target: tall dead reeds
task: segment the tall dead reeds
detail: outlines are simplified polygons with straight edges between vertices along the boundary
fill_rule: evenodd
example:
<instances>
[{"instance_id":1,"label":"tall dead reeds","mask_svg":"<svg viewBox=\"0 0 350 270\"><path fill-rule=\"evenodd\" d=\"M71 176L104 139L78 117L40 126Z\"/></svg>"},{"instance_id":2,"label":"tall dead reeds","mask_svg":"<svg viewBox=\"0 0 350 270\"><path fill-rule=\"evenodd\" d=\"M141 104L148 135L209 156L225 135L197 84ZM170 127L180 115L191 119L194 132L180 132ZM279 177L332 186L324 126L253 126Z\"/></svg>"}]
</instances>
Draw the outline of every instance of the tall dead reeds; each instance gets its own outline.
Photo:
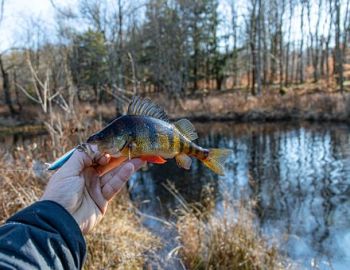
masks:
<instances>
[{"instance_id":1,"label":"tall dead reeds","mask_svg":"<svg viewBox=\"0 0 350 270\"><path fill-rule=\"evenodd\" d=\"M263 269L288 269L292 267L279 253L273 243L268 241L260 234L256 225L252 208L254 203L240 202L233 203L229 202L227 198L221 203L222 212L218 213L213 196L208 194L206 205L187 205L178 211L177 229L179 234L180 241L182 245L179 253L187 269L236 269L240 270Z\"/></svg>"}]
</instances>

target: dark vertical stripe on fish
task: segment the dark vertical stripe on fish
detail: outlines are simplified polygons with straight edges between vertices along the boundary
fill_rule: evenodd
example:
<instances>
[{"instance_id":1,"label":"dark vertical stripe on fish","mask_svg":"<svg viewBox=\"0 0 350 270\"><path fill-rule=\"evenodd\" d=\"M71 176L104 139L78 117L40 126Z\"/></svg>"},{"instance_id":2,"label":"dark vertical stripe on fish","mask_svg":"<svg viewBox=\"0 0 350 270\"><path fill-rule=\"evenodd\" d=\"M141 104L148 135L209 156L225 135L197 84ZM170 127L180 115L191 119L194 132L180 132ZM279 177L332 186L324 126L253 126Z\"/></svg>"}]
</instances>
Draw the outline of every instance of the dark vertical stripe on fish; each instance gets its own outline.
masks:
<instances>
[{"instance_id":1,"label":"dark vertical stripe on fish","mask_svg":"<svg viewBox=\"0 0 350 270\"><path fill-rule=\"evenodd\" d=\"M197 157L200 155L200 151L199 147L195 147L194 156Z\"/></svg>"},{"instance_id":2,"label":"dark vertical stripe on fish","mask_svg":"<svg viewBox=\"0 0 350 270\"><path fill-rule=\"evenodd\" d=\"M166 135L167 135L167 137L169 145L169 149L173 151L177 150L175 149L174 140L174 132L170 133L169 131Z\"/></svg>"},{"instance_id":3,"label":"dark vertical stripe on fish","mask_svg":"<svg viewBox=\"0 0 350 270\"><path fill-rule=\"evenodd\" d=\"M179 133L178 135L175 131L174 136L174 148L175 152L176 152L180 153L179 146L180 142Z\"/></svg>"},{"instance_id":4,"label":"dark vertical stripe on fish","mask_svg":"<svg viewBox=\"0 0 350 270\"><path fill-rule=\"evenodd\" d=\"M187 153L190 155L191 155L194 149L192 145L192 143L188 143L188 149Z\"/></svg>"},{"instance_id":5,"label":"dark vertical stripe on fish","mask_svg":"<svg viewBox=\"0 0 350 270\"><path fill-rule=\"evenodd\" d=\"M148 124L149 124L148 135L150 143L152 146L156 146L158 142L158 134L157 129L155 125L152 121L149 121Z\"/></svg>"},{"instance_id":6,"label":"dark vertical stripe on fish","mask_svg":"<svg viewBox=\"0 0 350 270\"><path fill-rule=\"evenodd\" d=\"M184 141L179 135L179 153L182 153L184 149Z\"/></svg>"}]
</instances>

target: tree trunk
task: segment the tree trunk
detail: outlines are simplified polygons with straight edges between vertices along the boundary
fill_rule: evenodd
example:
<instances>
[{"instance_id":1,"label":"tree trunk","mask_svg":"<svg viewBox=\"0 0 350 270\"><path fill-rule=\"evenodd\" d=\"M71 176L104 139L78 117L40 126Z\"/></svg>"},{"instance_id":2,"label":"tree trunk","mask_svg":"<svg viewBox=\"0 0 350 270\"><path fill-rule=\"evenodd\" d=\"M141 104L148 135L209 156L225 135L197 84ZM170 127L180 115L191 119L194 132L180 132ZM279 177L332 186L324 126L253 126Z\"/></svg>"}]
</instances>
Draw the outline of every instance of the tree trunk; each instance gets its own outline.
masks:
<instances>
[{"instance_id":1,"label":"tree trunk","mask_svg":"<svg viewBox=\"0 0 350 270\"><path fill-rule=\"evenodd\" d=\"M233 87L236 87L238 84L238 65L237 61L238 61L237 42L237 16L234 4L234 1L232 1L232 17L233 35L233 58Z\"/></svg>"},{"instance_id":2,"label":"tree trunk","mask_svg":"<svg viewBox=\"0 0 350 270\"><path fill-rule=\"evenodd\" d=\"M324 36L322 36L320 42L320 49L319 47L320 53L320 58L319 69L321 77L324 78L325 74L324 68L325 66L325 62L326 58L325 53L326 53L324 47Z\"/></svg>"},{"instance_id":3,"label":"tree trunk","mask_svg":"<svg viewBox=\"0 0 350 270\"><path fill-rule=\"evenodd\" d=\"M344 89L344 85L343 84L344 80L343 75L343 60L342 51L340 47L340 39L341 35L340 30L340 5L339 0L335 0L335 9L336 13L335 28L335 68L336 80L341 92L343 93Z\"/></svg>"},{"instance_id":4,"label":"tree trunk","mask_svg":"<svg viewBox=\"0 0 350 270\"><path fill-rule=\"evenodd\" d=\"M294 75L297 73L296 68L296 60L297 56L296 54L297 48L295 40L293 43L292 56L292 61L290 70L291 76L290 74L290 79L291 83L293 83L297 80L295 78L298 76Z\"/></svg>"},{"instance_id":5,"label":"tree trunk","mask_svg":"<svg viewBox=\"0 0 350 270\"><path fill-rule=\"evenodd\" d=\"M319 60L320 54L319 41L318 32L320 23L322 6L322 0L319 0L318 7L318 15L316 27L315 36L315 42L313 60L313 65L314 73L313 71L314 78L314 82L317 82L319 79L319 73L320 75L319 68Z\"/></svg>"},{"instance_id":6,"label":"tree trunk","mask_svg":"<svg viewBox=\"0 0 350 270\"><path fill-rule=\"evenodd\" d=\"M262 67L263 71L262 83L265 87L267 85L268 81L268 73L269 69L268 62L269 53L268 51L267 32L267 28L265 24L265 20L266 18L265 14L266 12L265 5L263 5L262 8L263 9L261 13L262 18L261 20L261 24L262 38L263 46Z\"/></svg>"},{"instance_id":7,"label":"tree trunk","mask_svg":"<svg viewBox=\"0 0 350 270\"><path fill-rule=\"evenodd\" d=\"M123 45L123 16L122 5L121 0L118 0L118 28L119 26L118 33L118 62L118 81L119 85L118 85L121 89L125 89L124 79L123 74L124 76L124 68L122 59ZM122 109L123 103L122 105L121 99L115 99L115 105L116 115L117 117L121 115L122 115Z\"/></svg>"},{"instance_id":8,"label":"tree trunk","mask_svg":"<svg viewBox=\"0 0 350 270\"><path fill-rule=\"evenodd\" d=\"M261 53L262 45L261 47L262 30L263 26L262 17L262 5L261 1L263 0L258 0L258 14L256 26L257 24L257 31L258 46L257 53L256 69L257 85L257 95L259 95L260 96L262 92L261 79Z\"/></svg>"},{"instance_id":9,"label":"tree trunk","mask_svg":"<svg viewBox=\"0 0 350 270\"><path fill-rule=\"evenodd\" d=\"M280 19L278 28L279 44L279 79L280 91L282 91L283 85L283 45L283 34L282 30L283 20L283 16L285 8L285 0L282 0L282 5L280 17L279 19Z\"/></svg>"},{"instance_id":10,"label":"tree trunk","mask_svg":"<svg viewBox=\"0 0 350 270\"><path fill-rule=\"evenodd\" d=\"M303 55L303 44L304 38L303 40L304 34L303 30L304 22L304 18L303 20L304 14L304 4L302 3L301 17L300 21L301 21L300 27L301 33L301 37L302 37L300 42L299 57L298 73L299 75L299 83L304 83L304 72Z\"/></svg>"},{"instance_id":11,"label":"tree trunk","mask_svg":"<svg viewBox=\"0 0 350 270\"><path fill-rule=\"evenodd\" d=\"M251 75L252 73L251 82L251 94L256 96L255 87L257 72L256 67L257 69L257 53L255 45L256 39L256 25L257 21L256 14L256 1L254 0L253 3L253 8L251 13L250 24L250 41L249 39L251 53L252 57L252 62Z\"/></svg>"},{"instance_id":12,"label":"tree trunk","mask_svg":"<svg viewBox=\"0 0 350 270\"><path fill-rule=\"evenodd\" d=\"M291 0L289 0L289 17L288 36L288 42L287 42L285 58L286 59L285 70L285 86L288 86L289 84L289 71L290 73L289 66L290 52L291 34L292 19L293 11L293 5ZM292 71L293 73L293 70Z\"/></svg>"},{"instance_id":13,"label":"tree trunk","mask_svg":"<svg viewBox=\"0 0 350 270\"><path fill-rule=\"evenodd\" d=\"M19 92L19 90L17 84L17 74L15 69L13 75L13 76L15 91L16 99L16 103L18 107L18 110L21 111L22 111L22 105L20 101Z\"/></svg>"},{"instance_id":14,"label":"tree trunk","mask_svg":"<svg viewBox=\"0 0 350 270\"><path fill-rule=\"evenodd\" d=\"M5 70L2 59L2 57L0 54L0 66L3 82L4 99L6 104L8 107L11 114L12 115L16 114L16 111L13 105L11 97L10 83L9 78L8 72Z\"/></svg>"}]
</instances>

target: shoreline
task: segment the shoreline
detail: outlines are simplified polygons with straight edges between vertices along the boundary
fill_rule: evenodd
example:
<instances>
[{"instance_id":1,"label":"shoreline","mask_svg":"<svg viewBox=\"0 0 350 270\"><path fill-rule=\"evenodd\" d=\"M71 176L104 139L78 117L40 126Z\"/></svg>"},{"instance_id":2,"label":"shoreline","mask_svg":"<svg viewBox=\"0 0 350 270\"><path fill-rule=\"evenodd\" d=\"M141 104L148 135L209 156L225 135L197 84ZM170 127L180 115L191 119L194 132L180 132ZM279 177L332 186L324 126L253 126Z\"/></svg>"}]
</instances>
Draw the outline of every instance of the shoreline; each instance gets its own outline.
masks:
<instances>
[{"instance_id":1,"label":"shoreline","mask_svg":"<svg viewBox=\"0 0 350 270\"><path fill-rule=\"evenodd\" d=\"M287 122L297 122L328 123L332 122L333 123L337 123L350 124L350 119L338 118L331 117L325 116L319 117L305 116L307 117L301 116L281 116L277 117L264 114L238 114L233 115L225 116L217 116L199 115L179 117L175 117L171 118L171 121L176 121L183 118L186 118L191 121L196 122L202 123L207 122L225 122L248 123L266 123Z\"/></svg>"},{"instance_id":2,"label":"shoreline","mask_svg":"<svg viewBox=\"0 0 350 270\"><path fill-rule=\"evenodd\" d=\"M282 95L274 93L265 94L259 97L226 91L223 92L214 92L210 94L201 96L193 95L180 98L172 98L168 95L163 94L157 96L148 95L155 103L164 108L172 122L182 118L186 118L191 121L200 123L209 122L231 122L242 123L257 122L266 123L305 121L309 122L328 123L330 122L350 124L350 93L335 93L329 92L301 94L293 93ZM26 110L19 114L12 117L3 110L0 116L0 133L12 134L20 132L29 133L27 132L39 133L45 131L45 126L43 122L43 117L38 115L38 111L34 107L29 105ZM114 101L109 101L102 104L96 105L87 102L75 103L76 113L92 120L101 119L104 123L108 123L115 118L115 105ZM126 111L128 104L124 102L122 111ZM58 111L54 110L54 114L62 114ZM71 117L67 114L67 119Z\"/></svg>"},{"instance_id":3,"label":"shoreline","mask_svg":"<svg viewBox=\"0 0 350 270\"><path fill-rule=\"evenodd\" d=\"M322 123L330 124L328 123L339 124L350 124L350 118L348 119L327 117L308 117L282 116L278 117L261 114L252 114L254 115L246 114L234 114L236 115L222 116L196 115L173 117L169 118L172 123L180 119L185 118L189 120L194 123L204 124L208 122L215 122L245 124L260 124L267 123L265 124L273 123L275 124L280 123L315 123L323 124ZM31 135L40 135L48 133L44 124L38 123L26 123L24 122L17 125L0 125L0 136L12 135L20 133ZM107 123L113 120L113 118L103 118L102 120Z\"/></svg>"}]
</instances>

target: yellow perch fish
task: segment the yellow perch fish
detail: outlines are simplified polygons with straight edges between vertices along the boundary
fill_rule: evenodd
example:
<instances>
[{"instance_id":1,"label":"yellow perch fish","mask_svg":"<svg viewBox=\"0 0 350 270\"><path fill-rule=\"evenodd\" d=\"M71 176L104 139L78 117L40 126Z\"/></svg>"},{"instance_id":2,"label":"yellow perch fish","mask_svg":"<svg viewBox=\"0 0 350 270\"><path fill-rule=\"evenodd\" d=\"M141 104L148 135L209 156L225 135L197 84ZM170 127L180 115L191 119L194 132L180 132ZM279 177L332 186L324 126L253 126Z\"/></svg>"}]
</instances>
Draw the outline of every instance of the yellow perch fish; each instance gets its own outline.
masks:
<instances>
[{"instance_id":1,"label":"yellow perch fish","mask_svg":"<svg viewBox=\"0 0 350 270\"><path fill-rule=\"evenodd\" d=\"M120 165L121 161L137 157L152 163L165 163L167 159L175 158L179 167L189 169L193 160L189 157L194 157L202 161L206 166L219 175L224 175L224 163L226 159L232 152L232 150L226 149L205 149L199 146L192 141L198 138L197 134L194 127L190 121L186 119L182 119L174 123L170 123L168 118L163 109L154 103L149 99L142 99L136 96L129 105L127 114L116 119L103 129L90 137L87 141L88 144L94 144L98 146L99 152L108 154L117 159L115 166ZM109 165L110 169L114 165ZM101 174L106 173L101 170Z\"/></svg>"}]
</instances>

